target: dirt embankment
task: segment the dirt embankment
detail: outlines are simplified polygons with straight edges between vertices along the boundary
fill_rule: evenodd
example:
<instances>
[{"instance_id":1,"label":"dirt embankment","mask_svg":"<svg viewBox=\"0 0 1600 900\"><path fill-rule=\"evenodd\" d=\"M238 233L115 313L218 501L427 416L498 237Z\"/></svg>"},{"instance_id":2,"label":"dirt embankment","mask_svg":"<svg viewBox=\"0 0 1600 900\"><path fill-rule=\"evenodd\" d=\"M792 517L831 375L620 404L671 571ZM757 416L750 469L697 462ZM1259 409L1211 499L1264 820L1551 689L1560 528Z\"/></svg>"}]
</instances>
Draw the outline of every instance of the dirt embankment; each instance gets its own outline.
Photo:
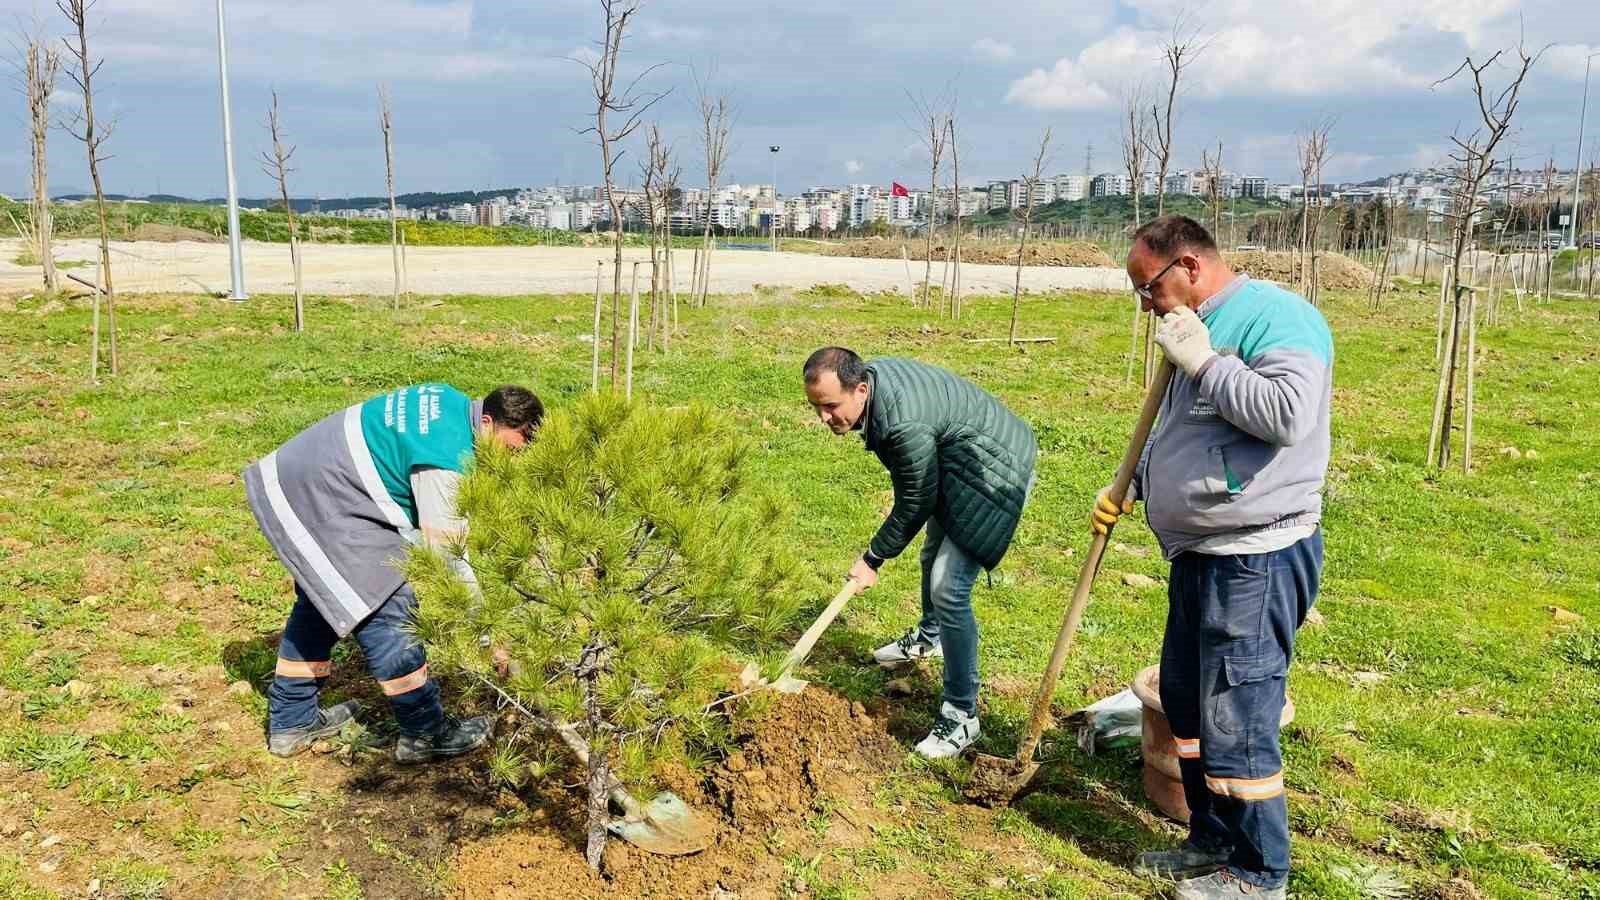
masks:
<instances>
[{"instance_id":1,"label":"dirt embankment","mask_svg":"<svg viewBox=\"0 0 1600 900\"><path fill-rule=\"evenodd\" d=\"M1246 272L1255 277L1290 285L1298 281L1299 268L1296 253L1285 251L1226 251L1223 255L1231 267L1238 271ZM1325 252L1318 255L1318 280L1324 290L1364 290L1370 287L1375 277L1374 273L1364 265L1341 254Z\"/></svg>"},{"instance_id":2,"label":"dirt embankment","mask_svg":"<svg viewBox=\"0 0 1600 900\"><path fill-rule=\"evenodd\" d=\"M770 896L786 875L782 858L771 850L766 838L777 830L796 840L820 840L824 845L847 846L868 840L877 815L871 804L873 789L903 761L905 750L888 732L886 720L861 706L814 687L802 695L774 697L773 707L746 723L729 758L703 771L670 778L668 786L691 806L717 818L717 841L703 853L677 858L651 855L615 839L608 844L600 876L589 871L582 856L582 810L575 792L544 793L534 825L509 831L463 847L456 856L455 895L464 900L525 898L563 900L597 897L707 897L731 894ZM833 822L821 838L802 823L826 807Z\"/></svg>"},{"instance_id":3,"label":"dirt embankment","mask_svg":"<svg viewBox=\"0 0 1600 900\"><path fill-rule=\"evenodd\" d=\"M1112 257L1095 245L1087 242L1041 241L1029 243L1024 266L1080 267L1111 267L1117 265ZM867 238L829 245L827 255L857 258L900 259L903 250L912 261L924 261L927 257L927 242L918 240L902 241L879 238ZM1016 265L1017 257L1016 244L997 244L989 242L966 242L960 248L963 263ZM936 241L931 249L935 263L942 263L948 251L953 253L953 246L946 241Z\"/></svg>"}]
</instances>

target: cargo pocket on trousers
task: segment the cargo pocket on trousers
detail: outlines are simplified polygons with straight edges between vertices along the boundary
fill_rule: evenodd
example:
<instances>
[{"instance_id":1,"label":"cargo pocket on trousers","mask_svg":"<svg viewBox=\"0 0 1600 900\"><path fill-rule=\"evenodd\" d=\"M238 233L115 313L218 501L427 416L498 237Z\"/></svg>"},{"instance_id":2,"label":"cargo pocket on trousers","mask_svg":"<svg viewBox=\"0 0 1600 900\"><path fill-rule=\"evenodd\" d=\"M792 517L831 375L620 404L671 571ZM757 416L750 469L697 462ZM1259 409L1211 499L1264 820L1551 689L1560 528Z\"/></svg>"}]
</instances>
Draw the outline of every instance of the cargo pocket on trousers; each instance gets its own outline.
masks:
<instances>
[{"instance_id":1,"label":"cargo pocket on trousers","mask_svg":"<svg viewBox=\"0 0 1600 900\"><path fill-rule=\"evenodd\" d=\"M1271 717L1274 728L1281 713L1284 677L1287 669L1287 661L1283 654L1275 652L1256 656L1224 656L1222 679L1225 685L1213 697L1213 722L1218 730L1226 734L1237 734L1254 718Z\"/></svg>"}]
</instances>

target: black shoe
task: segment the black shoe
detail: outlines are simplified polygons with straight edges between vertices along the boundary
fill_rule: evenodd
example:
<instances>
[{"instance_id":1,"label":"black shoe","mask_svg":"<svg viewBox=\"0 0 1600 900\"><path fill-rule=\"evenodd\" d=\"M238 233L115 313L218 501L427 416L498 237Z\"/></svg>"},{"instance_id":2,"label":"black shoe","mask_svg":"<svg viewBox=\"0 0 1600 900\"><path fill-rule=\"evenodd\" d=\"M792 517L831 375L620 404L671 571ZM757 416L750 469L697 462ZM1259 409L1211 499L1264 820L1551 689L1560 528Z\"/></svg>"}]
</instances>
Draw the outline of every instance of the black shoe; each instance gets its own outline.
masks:
<instances>
[{"instance_id":1,"label":"black shoe","mask_svg":"<svg viewBox=\"0 0 1600 900\"><path fill-rule=\"evenodd\" d=\"M395 752L397 762L404 764L420 763L467 753L487 743L492 733L492 719L488 716L480 716L464 719L447 716L442 726L431 735L416 736L402 735L397 742Z\"/></svg>"},{"instance_id":2,"label":"black shoe","mask_svg":"<svg viewBox=\"0 0 1600 900\"><path fill-rule=\"evenodd\" d=\"M1135 871L1140 874L1166 878L1181 878L1197 874L1208 874L1227 864L1231 854L1231 849L1208 850L1187 841L1174 849L1143 852L1136 858Z\"/></svg>"},{"instance_id":3,"label":"black shoe","mask_svg":"<svg viewBox=\"0 0 1600 900\"><path fill-rule=\"evenodd\" d=\"M308 726L268 733L268 749L274 756L291 757L309 748L315 741L338 733L345 724L353 720L361 708L358 701L351 700L318 710L317 719Z\"/></svg>"}]
</instances>

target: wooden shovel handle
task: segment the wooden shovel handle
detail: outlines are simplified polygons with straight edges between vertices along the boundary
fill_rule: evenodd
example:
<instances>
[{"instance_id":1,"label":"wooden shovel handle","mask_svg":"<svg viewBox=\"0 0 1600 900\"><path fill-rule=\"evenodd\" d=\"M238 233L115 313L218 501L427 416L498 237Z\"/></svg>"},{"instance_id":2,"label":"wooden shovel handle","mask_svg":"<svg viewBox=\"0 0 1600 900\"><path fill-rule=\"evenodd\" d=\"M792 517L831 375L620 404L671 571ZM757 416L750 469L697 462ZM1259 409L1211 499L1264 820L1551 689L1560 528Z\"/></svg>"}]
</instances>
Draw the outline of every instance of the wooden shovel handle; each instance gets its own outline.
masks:
<instances>
[{"instance_id":1,"label":"wooden shovel handle","mask_svg":"<svg viewBox=\"0 0 1600 900\"><path fill-rule=\"evenodd\" d=\"M1039 743L1058 679L1084 613L1112 528L1108 526L1105 534L1095 534L1081 568L1068 610L1064 618L1050 659L1041 681L1016 759L1023 764L1030 762ZM1164 358L1145 398L1141 413L1107 498L1121 508L1173 374L1172 364Z\"/></svg>"},{"instance_id":2,"label":"wooden shovel handle","mask_svg":"<svg viewBox=\"0 0 1600 900\"><path fill-rule=\"evenodd\" d=\"M850 599L862 590L862 584L853 578L848 580L844 586L832 600L819 617L801 637L784 661L780 675L787 675L804 661L822 634L839 614Z\"/></svg>"}]
</instances>

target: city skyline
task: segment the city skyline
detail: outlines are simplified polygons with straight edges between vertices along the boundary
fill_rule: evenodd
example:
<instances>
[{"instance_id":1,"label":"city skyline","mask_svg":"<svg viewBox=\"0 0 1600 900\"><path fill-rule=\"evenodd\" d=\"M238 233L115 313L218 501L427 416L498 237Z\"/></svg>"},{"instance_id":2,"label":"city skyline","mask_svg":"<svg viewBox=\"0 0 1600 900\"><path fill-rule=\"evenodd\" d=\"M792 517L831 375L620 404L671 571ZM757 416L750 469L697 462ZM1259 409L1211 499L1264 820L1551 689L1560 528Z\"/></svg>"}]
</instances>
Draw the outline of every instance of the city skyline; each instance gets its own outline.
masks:
<instances>
[{"instance_id":1,"label":"city skyline","mask_svg":"<svg viewBox=\"0 0 1600 900\"><path fill-rule=\"evenodd\" d=\"M690 177L696 168L690 59L733 92L740 110L726 180L770 182L769 144L780 144L778 185L786 193L814 185L926 181L926 157L908 122L907 88L934 93L953 85L960 98L963 172L985 179L1016 177L1043 126L1057 130L1052 171L1082 173L1085 144L1095 144L1094 173L1116 169L1117 93L1142 75L1155 84L1160 40L1179 8L1159 0L1081 3L1068 15L1032 0L996 9L941 6L940 22L927 22L927 3L884 2L869 10L824 1L775 18L743 4L708 2L646 5L623 53L632 69L665 62L649 79L655 89L675 88L657 109ZM364 196L382 193L382 151L376 123L375 85L388 80L394 95L398 190L406 192L598 181L598 154L583 135L588 85L576 62L600 26L587 0L556 0L533 11L508 11L460 0L438 3L379 0L356 10L296 1L236 0L228 6L234 126L240 192L253 198L271 193L253 158L263 148L266 91L278 87L291 140L300 146L292 189L297 196ZM1471 124L1471 99L1457 86L1429 87L1470 53L1510 45L1524 26L1531 47L1552 43L1529 84L1516 139L1518 157L1573 166L1584 61L1600 31L1600 10L1543 0L1487 3L1446 10L1393 11L1372 3L1234 2L1207 7L1198 25L1211 39L1180 102L1175 167L1196 168L1201 146L1222 139L1226 168L1282 181L1292 177L1295 129L1336 116L1327 180L1352 182L1442 162L1452 129ZM120 118L105 169L110 192L211 197L223 194L213 17L166 0L120 5L106 0L91 47L106 60L96 102ZM81 148L57 130L51 144L53 192L84 184ZM0 148L0 191L15 192L26 184L27 148L20 139ZM0 0L0 13L24 22L36 12L34 0ZM0 123L21 135L24 113L19 102L0 107ZM52 6L38 5L46 34L61 32ZM1599 116L1591 116L1585 145L1598 150ZM56 104L66 114L76 99L63 88ZM1315 64L1303 59L1312 40L1321 56ZM385 24L383 35L366 34L374 20Z\"/></svg>"}]
</instances>

